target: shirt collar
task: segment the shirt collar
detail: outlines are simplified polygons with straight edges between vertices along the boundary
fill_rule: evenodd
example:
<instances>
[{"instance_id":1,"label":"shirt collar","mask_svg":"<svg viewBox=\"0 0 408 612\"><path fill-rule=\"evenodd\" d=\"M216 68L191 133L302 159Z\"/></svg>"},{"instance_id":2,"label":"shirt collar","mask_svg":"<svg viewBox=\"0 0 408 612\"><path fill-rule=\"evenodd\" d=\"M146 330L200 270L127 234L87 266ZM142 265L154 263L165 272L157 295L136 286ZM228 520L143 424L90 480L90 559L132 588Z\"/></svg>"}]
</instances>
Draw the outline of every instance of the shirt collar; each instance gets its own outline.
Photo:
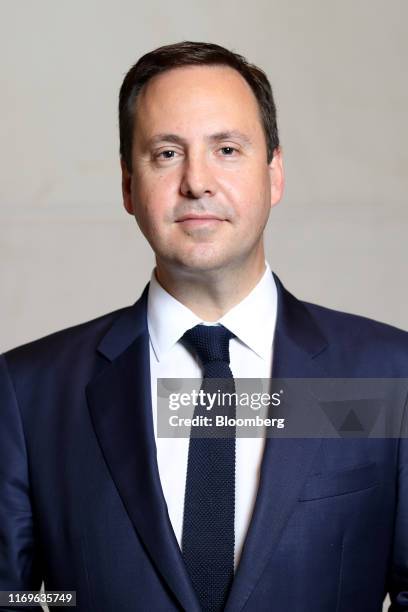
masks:
<instances>
[{"instance_id":1,"label":"shirt collar","mask_svg":"<svg viewBox=\"0 0 408 612\"><path fill-rule=\"evenodd\" d=\"M266 268L264 274L249 294L219 319L215 324L221 324L231 331L235 336L263 359L269 359L276 322L277 308L277 292L275 282L269 264L265 262ZM150 338L156 358L159 362L184 334L189 329L200 323L208 324L166 291L157 280L153 269L151 276L149 288L147 310L147 319Z\"/></svg>"}]
</instances>

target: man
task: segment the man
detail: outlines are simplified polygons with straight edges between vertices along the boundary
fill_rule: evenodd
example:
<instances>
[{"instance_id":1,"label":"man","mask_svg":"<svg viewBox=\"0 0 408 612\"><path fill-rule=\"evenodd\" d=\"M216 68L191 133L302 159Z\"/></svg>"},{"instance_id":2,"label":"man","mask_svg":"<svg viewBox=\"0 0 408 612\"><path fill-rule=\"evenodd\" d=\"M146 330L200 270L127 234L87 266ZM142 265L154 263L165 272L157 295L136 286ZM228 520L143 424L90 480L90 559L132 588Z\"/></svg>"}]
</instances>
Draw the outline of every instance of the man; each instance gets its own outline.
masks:
<instances>
[{"instance_id":1,"label":"man","mask_svg":"<svg viewBox=\"0 0 408 612\"><path fill-rule=\"evenodd\" d=\"M279 202L283 188L283 173L272 91L265 75L242 57L216 45L186 42L157 49L143 57L128 73L121 88L119 109L124 206L137 222L156 254L156 267L140 299L134 305L13 350L1 357L0 498L0 590L37 590L44 579L46 591L75 590L80 611L188 610L332 612L380 612L385 593L390 592L393 611L408 610L408 446L405 439L337 438L236 438L168 439L158 436L156 384L158 378L203 378L203 387L209 379L268 378L408 378L408 334L374 321L298 301L284 287L265 262L263 232L272 206ZM395 408L403 419L404 402Z\"/></svg>"}]
</instances>

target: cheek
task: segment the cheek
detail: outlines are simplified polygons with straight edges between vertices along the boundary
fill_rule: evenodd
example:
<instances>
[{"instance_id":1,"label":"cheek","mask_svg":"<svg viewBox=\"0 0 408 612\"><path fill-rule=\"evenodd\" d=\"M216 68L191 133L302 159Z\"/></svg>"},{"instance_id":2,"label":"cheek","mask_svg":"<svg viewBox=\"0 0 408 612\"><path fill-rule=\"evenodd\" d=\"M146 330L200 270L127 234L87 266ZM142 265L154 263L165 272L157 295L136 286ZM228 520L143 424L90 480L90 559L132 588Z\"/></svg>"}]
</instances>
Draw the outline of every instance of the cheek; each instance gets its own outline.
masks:
<instances>
[{"instance_id":1,"label":"cheek","mask_svg":"<svg viewBox=\"0 0 408 612\"><path fill-rule=\"evenodd\" d=\"M270 204L270 184L269 175L267 172L253 171L242 172L232 180L224 182L224 191L229 201L242 221L262 219L269 214Z\"/></svg>"},{"instance_id":2,"label":"cheek","mask_svg":"<svg viewBox=\"0 0 408 612\"><path fill-rule=\"evenodd\" d=\"M156 180L147 182L145 181L139 183L132 193L132 197L136 220L143 232L148 235L153 235L163 233L170 217L176 201L174 194L171 190L168 181L158 176Z\"/></svg>"}]
</instances>

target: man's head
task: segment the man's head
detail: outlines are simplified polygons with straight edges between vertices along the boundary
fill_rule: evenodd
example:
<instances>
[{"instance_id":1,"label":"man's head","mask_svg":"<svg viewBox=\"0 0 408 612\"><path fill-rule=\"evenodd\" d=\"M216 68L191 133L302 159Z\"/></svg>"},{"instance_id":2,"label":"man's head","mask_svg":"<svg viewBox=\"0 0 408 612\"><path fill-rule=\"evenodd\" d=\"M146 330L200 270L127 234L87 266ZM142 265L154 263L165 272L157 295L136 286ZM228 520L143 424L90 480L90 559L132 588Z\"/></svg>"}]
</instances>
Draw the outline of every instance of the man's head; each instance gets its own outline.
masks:
<instances>
[{"instance_id":1,"label":"man's head","mask_svg":"<svg viewBox=\"0 0 408 612\"><path fill-rule=\"evenodd\" d=\"M283 179L274 101L269 83L264 73L240 56L217 45L202 43L184 42L163 47L145 55L130 69L122 85L119 102L120 148L123 177L124 204L129 213L134 214L139 225L155 252L158 265L194 271L203 271L242 265L246 258L263 258L263 232L271 206L279 201L283 186Z\"/></svg>"}]
</instances>

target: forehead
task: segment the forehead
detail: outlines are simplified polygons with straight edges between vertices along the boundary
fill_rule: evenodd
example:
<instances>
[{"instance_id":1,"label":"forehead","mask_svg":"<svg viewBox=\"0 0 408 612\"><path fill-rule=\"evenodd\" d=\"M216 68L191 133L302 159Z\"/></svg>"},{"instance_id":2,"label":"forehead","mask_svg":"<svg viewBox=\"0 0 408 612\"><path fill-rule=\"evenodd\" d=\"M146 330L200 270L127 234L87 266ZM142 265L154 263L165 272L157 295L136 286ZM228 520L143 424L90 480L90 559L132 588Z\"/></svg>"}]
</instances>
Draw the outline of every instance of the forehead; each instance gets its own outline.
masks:
<instances>
[{"instance_id":1,"label":"forehead","mask_svg":"<svg viewBox=\"0 0 408 612\"><path fill-rule=\"evenodd\" d=\"M190 66L175 68L153 77L142 90L137 99L135 110L135 129L150 136L152 131L184 130L188 131L193 129L196 133L200 128L207 130L244 129L248 131L262 132L259 106L255 96L246 80L235 70L227 66Z\"/></svg>"}]
</instances>

